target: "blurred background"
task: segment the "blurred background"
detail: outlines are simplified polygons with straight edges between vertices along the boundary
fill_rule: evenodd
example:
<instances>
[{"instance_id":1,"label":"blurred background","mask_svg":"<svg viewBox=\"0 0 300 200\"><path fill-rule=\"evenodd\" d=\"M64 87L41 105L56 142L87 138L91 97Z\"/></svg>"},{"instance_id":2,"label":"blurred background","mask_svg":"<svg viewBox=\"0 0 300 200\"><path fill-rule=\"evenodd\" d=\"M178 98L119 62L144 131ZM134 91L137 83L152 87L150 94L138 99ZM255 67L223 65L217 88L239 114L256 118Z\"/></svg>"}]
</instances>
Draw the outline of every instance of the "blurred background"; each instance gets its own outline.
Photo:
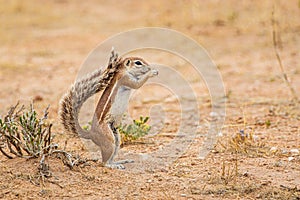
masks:
<instances>
[{"instance_id":1,"label":"blurred background","mask_svg":"<svg viewBox=\"0 0 300 200\"><path fill-rule=\"evenodd\" d=\"M120 32L136 28L147 27L164 27L174 29L181 32L194 39L206 49L221 71L227 90L233 95L246 96L267 96L270 89L277 90L270 96L281 98L289 93L282 81L278 64L273 51L272 36L271 14L274 7L276 23L278 30L278 39L281 49L280 53L288 74L298 89L300 84L299 75L299 61L300 4L299 0L283 1L241 1L235 0L223 1L219 0L203 1L116 1L100 1L92 0L88 1L66 0L25 0L0 0L0 77L1 85L0 96L1 112L7 103L19 99L46 99L52 103L57 102L63 92L76 76L81 64L91 50L104 40L111 36ZM268 87L260 85L267 83Z\"/></svg>"}]
</instances>

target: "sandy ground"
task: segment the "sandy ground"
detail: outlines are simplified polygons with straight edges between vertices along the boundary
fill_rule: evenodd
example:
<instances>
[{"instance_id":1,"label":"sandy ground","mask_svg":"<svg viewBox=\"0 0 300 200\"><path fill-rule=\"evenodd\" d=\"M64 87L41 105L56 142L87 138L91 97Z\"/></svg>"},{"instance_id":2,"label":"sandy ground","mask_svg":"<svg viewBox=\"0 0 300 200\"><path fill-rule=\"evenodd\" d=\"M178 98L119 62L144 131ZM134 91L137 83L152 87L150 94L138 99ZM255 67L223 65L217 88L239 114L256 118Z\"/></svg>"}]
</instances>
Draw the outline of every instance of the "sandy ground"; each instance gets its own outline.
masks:
<instances>
[{"instance_id":1,"label":"sandy ground","mask_svg":"<svg viewBox=\"0 0 300 200\"><path fill-rule=\"evenodd\" d=\"M221 74L227 95L226 112L226 120L214 149L205 159L199 159L199 149L202 145L211 117L211 98L202 78L194 75L192 66L182 59L164 52L140 51L132 54L145 57L149 61L171 66L187 80L196 94L201 114L198 124L198 133L183 154L167 166L157 169L142 168L136 171L135 163L127 165L127 170L114 170L105 168L98 162L69 169L58 159L52 158L48 159L52 176L43 182L36 179L39 159L27 160L23 158L9 159L0 154L0 199L34 199L38 198L53 199L300 199L300 155L291 151L300 150L300 120L299 103L292 102L292 94L284 81L274 51L272 40L271 12L274 6L280 56L286 73L299 98L300 80L299 48L300 44L300 2L296 0L292 1L196 1L139 1L78 1L60 0L42 1L0 0L0 97L0 116L4 115L8 108L17 101L26 104L35 99L36 109L40 112L50 103L49 122L53 123L54 141L63 148L67 141L66 150L84 156L89 156L83 142L76 136L64 131L58 120L58 102L63 94L75 80L87 55L101 42L115 34L135 28L148 27L162 27L174 29L192 38L205 48ZM136 92L130 102L129 110L132 118L149 115L150 106L160 103L165 111L165 124L158 134L135 143L123 147L120 157L126 157L127 153L150 153L172 142L180 124L180 111L178 102L171 92L161 86L147 85ZM85 110L80 114L84 121L88 121L92 115L92 110ZM247 138L239 142L237 136L241 130L255 139Z\"/></svg>"}]
</instances>

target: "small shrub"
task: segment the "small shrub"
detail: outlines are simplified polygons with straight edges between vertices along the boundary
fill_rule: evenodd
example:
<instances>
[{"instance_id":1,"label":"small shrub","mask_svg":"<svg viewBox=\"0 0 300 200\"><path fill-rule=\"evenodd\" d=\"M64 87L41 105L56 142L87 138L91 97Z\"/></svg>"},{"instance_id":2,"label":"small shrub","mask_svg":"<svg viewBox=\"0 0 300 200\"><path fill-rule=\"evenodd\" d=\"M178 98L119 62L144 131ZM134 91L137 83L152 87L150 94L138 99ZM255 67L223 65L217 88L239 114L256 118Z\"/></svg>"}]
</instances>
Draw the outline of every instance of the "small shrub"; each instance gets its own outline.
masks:
<instances>
[{"instance_id":1,"label":"small shrub","mask_svg":"<svg viewBox=\"0 0 300 200\"><path fill-rule=\"evenodd\" d=\"M244 154L253 157L265 155L267 155L269 151L269 149L265 144L264 142L258 139L255 139L255 137L252 130L250 132L246 132L243 130L239 130L238 134L237 132L233 137L226 138L228 139L222 138L224 139L218 141L218 147L226 151Z\"/></svg>"},{"instance_id":2,"label":"small shrub","mask_svg":"<svg viewBox=\"0 0 300 200\"><path fill-rule=\"evenodd\" d=\"M95 162L98 160L88 159L83 159L79 156L74 156L67 151L58 149L58 144L52 143L51 129L52 125L47 123L49 105L45 110L42 117L38 118L37 112L35 110L33 104L30 104L30 108L26 110L24 105L20 107L18 103L16 105L11 107L5 117L0 119L0 152L8 158L12 159L16 157L31 158L36 158L40 159L40 163L37 174L31 177L30 180L33 184L37 185L44 184L44 180L51 177L52 173L46 160L50 156L60 159L67 166L72 170L74 166L85 165L89 161Z\"/></svg>"},{"instance_id":3,"label":"small shrub","mask_svg":"<svg viewBox=\"0 0 300 200\"><path fill-rule=\"evenodd\" d=\"M152 127L148 125L147 122L149 119L149 117L145 117L145 118L142 116L141 115L139 120L133 120L133 124L127 124L119 126L118 129L121 135L122 139L122 144L128 143L132 141L136 140L148 134L151 128Z\"/></svg>"},{"instance_id":4,"label":"small shrub","mask_svg":"<svg viewBox=\"0 0 300 200\"><path fill-rule=\"evenodd\" d=\"M92 122L90 121L89 120L88 124L82 126L82 130L83 129L87 131L89 131L92 125Z\"/></svg>"},{"instance_id":5,"label":"small shrub","mask_svg":"<svg viewBox=\"0 0 300 200\"><path fill-rule=\"evenodd\" d=\"M24 106L19 107L19 103L15 104L17 105L11 107L8 112L4 118L0 118L0 150L5 156L9 158L20 157L39 157L43 154L47 154L51 148L57 146L51 143L52 138L51 135L51 130L52 124L45 123L45 121L48 117L48 112L49 106L45 109L42 117L38 119L37 113L34 108L33 104L31 104L29 110L26 110Z\"/></svg>"}]
</instances>

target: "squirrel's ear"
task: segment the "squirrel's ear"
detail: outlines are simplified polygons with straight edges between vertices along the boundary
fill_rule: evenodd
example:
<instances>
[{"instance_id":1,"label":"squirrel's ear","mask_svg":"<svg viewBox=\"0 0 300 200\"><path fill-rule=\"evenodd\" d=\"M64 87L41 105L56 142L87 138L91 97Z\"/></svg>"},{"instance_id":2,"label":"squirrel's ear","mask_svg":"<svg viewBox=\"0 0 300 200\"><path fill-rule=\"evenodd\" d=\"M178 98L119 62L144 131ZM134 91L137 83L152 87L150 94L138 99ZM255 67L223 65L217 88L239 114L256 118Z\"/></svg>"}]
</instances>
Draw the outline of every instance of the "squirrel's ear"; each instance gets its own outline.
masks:
<instances>
[{"instance_id":1,"label":"squirrel's ear","mask_svg":"<svg viewBox=\"0 0 300 200\"><path fill-rule=\"evenodd\" d=\"M128 60L125 60L125 64L128 68L129 67L131 62L130 59L126 59Z\"/></svg>"}]
</instances>

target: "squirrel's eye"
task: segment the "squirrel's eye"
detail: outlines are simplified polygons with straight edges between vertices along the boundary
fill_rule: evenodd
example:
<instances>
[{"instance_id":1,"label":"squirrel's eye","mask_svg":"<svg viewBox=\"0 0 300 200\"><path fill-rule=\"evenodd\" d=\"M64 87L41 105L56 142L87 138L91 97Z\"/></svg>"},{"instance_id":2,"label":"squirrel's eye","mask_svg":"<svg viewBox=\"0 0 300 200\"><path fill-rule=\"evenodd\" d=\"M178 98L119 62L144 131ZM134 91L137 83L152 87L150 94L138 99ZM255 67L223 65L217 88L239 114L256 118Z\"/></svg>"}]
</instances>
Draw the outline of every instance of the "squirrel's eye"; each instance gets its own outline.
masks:
<instances>
[{"instance_id":1,"label":"squirrel's eye","mask_svg":"<svg viewBox=\"0 0 300 200\"><path fill-rule=\"evenodd\" d=\"M135 64L138 65L142 65L142 62L138 61L135 61Z\"/></svg>"}]
</instances>

